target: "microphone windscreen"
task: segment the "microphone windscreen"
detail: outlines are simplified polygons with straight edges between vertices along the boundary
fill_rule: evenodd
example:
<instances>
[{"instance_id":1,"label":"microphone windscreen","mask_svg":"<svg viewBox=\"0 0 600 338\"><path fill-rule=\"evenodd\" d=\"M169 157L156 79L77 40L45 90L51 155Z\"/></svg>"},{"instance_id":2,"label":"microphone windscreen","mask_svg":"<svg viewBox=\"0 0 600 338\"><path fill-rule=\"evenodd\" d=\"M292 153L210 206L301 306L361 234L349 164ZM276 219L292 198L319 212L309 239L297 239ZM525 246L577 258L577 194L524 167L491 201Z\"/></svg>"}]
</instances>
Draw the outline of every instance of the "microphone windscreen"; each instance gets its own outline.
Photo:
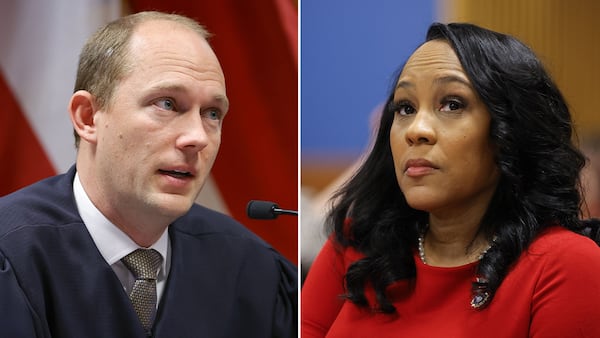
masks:
<instances>
[{"instance_id":1,"label":"microphone windscreen","mask_svg":"<svg viewBox=\"0 0 600 338\"><path fill-rule=\"evenodd\" d=\"M251 200L247 205L246 209L248 217L255 219L275 219L278 215L274 211L275 208L279 208L277 204L272 202L267 201Z\"/></svg>"}]
</instances>

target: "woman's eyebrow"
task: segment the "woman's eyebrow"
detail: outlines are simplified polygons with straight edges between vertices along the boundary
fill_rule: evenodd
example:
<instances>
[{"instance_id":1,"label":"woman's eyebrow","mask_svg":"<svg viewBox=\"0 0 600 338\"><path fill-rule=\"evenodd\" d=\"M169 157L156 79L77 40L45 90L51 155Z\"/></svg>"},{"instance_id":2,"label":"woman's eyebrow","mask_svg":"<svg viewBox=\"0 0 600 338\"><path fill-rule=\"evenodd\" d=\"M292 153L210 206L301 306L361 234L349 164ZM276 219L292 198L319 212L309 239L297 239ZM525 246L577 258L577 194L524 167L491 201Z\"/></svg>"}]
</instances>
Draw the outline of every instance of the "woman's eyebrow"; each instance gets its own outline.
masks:
<instances>
[{"instance_id":1,"label":"woman's eyebrow","mask_svg":"<svg viewBox=\"0 0 600 338\"><path fill-rule=\"evenodd\" d=\"M468 87L472 87L471 83L469 81L462 77L454 75L446 75L448 76L443 76L435 79L434 82L436 84L449 84L447 83L457 82L462 84Z\"/></svg>"}]
</instances>

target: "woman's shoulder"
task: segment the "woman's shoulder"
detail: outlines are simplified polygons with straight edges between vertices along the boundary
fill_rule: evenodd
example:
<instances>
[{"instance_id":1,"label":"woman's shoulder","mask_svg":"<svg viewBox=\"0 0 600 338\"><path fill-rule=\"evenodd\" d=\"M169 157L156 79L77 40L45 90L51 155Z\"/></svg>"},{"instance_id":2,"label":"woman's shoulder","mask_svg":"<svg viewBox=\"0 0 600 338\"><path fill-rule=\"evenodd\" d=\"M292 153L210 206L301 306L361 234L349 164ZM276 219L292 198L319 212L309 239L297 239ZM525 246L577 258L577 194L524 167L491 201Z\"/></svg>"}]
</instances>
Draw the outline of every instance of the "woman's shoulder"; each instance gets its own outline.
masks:
<instances>
[{"instance_id":1,"label":"woman's shoulder","mask_svg":"<svg viewBox=\"0 0 600 338\"><path fill-rule=\"evenodd\" d=\"M584 262L590 264L600 267L600 247L595 241L590 238L560 226L554 226L544 230L536 237L527 250L526 255L530 257L542 257L550 263L561 265Z\"/></svg>"},{"instance_id":2,"label":"woman's shoulder","mask_svg":"<svg viewBox=\"0 0 600 338\"><path fill-rule=\"evenodd\" d=\"M588 237L558 226L546 229L536 238L515 268L518 272L513 279L513 292L526 291L524 298L529 294L531 298L531 316L530 333L534 336L552 336L561 337L572 336L573 330L577 328L583 328L580 333L587 337L598 337L597 319L600 312L598 305L600 300L600 247Z\"/></svg>"},{"instance_id":3,"label":"woman's shoulder","mask_svg":"<svg viewBox=\"0 0 600 338\"><path fill-rule=\"evenodd\" d=\"M530 250L543 250L543 251L569 248L570 249L576 249L598 251L600 254L600 246L590 238L560 226L553 226L544 230L535 238L530 247Z\"/></svg>"}]
</instances>

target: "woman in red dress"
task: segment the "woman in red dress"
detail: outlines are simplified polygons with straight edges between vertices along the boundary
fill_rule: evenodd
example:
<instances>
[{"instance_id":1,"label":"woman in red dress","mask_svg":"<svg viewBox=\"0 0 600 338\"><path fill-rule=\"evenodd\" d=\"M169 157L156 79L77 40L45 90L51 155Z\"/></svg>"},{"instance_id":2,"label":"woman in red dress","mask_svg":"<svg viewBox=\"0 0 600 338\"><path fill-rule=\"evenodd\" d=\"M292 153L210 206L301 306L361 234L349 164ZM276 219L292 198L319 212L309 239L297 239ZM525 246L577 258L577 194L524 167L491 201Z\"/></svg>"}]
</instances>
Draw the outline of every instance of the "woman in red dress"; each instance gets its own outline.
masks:
<instances>
[{"instance_id":1,"label":"woman in red dress","mask_svg":"<svg viewBox=\"0 0 600 338\"><path fill-rule=\"evenodd\" d=\"M426 40L408 59L398 76L382 115L374 146L363 164L334 197L333 208L329 216L330 237L313 264L302 289L302 337L600 337L600 250L594 241L583 235L586 226L579 219L581 200L578 177L586 160L573 143L572 119L565 100L537 57L527 46L512 37L468 24L434 24L429 29Z\"/></svg>"}]
</instances>

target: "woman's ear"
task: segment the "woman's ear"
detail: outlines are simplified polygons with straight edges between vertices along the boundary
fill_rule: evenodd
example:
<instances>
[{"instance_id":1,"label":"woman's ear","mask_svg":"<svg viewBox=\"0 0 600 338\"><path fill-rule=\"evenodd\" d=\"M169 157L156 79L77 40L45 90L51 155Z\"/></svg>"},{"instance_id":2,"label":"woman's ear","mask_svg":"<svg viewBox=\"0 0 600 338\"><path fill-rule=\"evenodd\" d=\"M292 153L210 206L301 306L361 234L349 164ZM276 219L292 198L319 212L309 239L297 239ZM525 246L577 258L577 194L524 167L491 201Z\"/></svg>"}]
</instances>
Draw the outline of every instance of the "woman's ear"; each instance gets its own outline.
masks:
<instances>
[{"instance_id":1,"label":"woman's ear","mask_svg":"<svg viewBox=\"0 0 600 338\"><path fill-rule=\"evenodd\" d=\"M71 98L69 104L69 110L70 116L74 129L75 133L77 133L81 139L89 143L95 144L97 139L96 126L94 116L97 112L97 108L95 98L90 92L83 90L79 90L74 93Z\"/></svg>"}]
</instances>

